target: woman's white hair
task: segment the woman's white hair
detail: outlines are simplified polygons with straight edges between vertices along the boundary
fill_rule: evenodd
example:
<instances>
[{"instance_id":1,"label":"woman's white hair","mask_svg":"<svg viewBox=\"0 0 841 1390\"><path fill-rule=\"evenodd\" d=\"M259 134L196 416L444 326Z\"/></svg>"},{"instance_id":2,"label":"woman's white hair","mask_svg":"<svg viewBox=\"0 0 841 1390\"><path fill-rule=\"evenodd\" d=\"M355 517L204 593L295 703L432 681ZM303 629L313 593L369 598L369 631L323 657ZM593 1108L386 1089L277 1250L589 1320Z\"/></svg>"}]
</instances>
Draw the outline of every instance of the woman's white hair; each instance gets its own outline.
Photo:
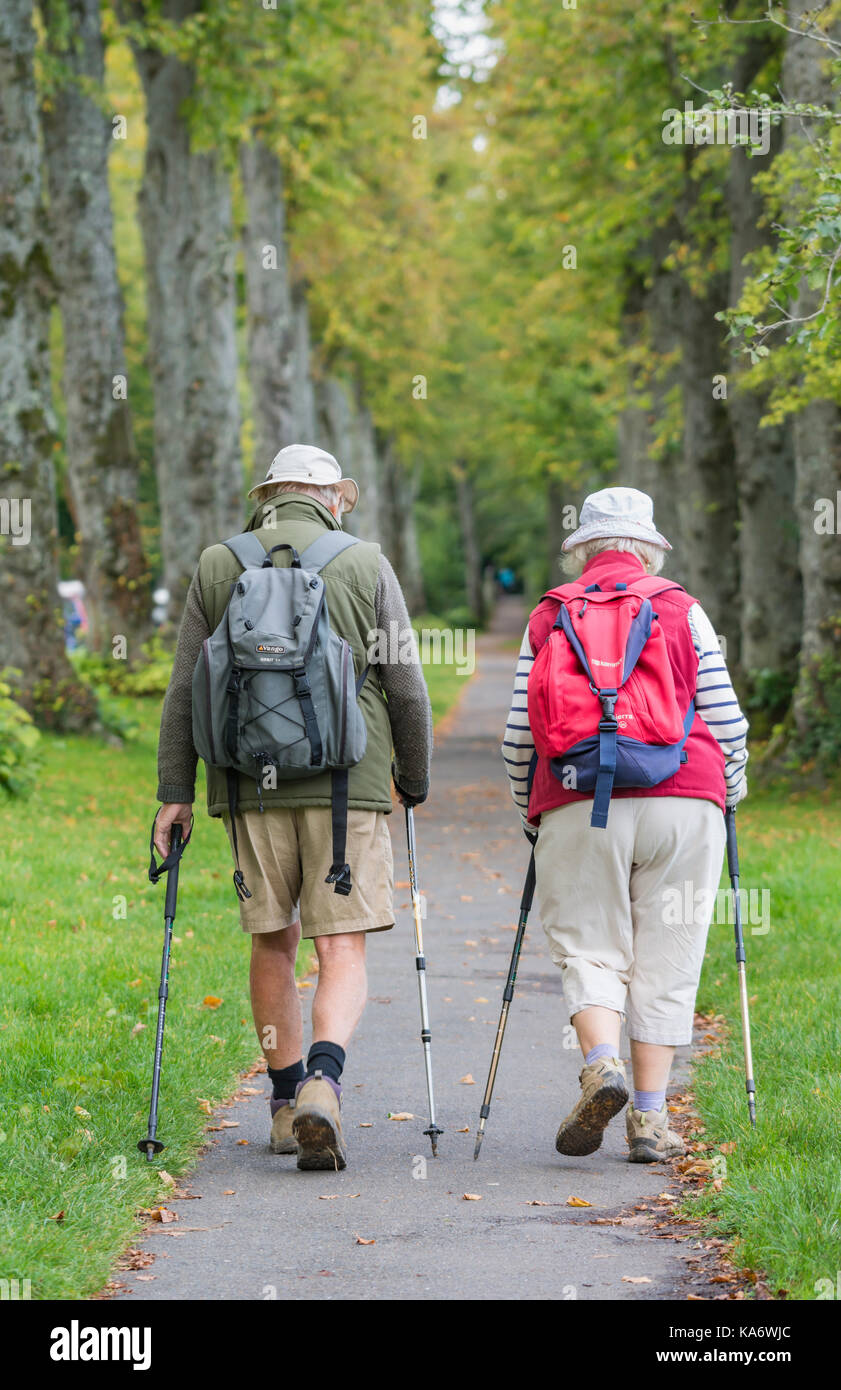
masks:
<instances>
[{"instance_id":1,"label":"woman's white hair","mask_svg":"<svg viewBox=\"0 0 841 1390\"><path fill-rule=\"evenodd\" d=\"M293 481L286 481L278 484L272 489L276 493L303 493L312 496L329 508L338 507L338 515L341 516L344 511L344 494L339 487L331 484L319 485Z\"/></svg>"},{"instance_id":2,"label":"woman's white hair","mask_svg":"<svg viewBox=\"0 0 841 1390\"><path fill-rule=\"evenodd\" d=\"M572 578L577 578L582 572L587 561L598 553L611 550L633 553L643 564L651 575L659 574L665 560L666 552L661 546L635 538L625 537L612 537L595 539L577 544L564 554L561 562L564 572Z\"/></svg>"}]
</instances>

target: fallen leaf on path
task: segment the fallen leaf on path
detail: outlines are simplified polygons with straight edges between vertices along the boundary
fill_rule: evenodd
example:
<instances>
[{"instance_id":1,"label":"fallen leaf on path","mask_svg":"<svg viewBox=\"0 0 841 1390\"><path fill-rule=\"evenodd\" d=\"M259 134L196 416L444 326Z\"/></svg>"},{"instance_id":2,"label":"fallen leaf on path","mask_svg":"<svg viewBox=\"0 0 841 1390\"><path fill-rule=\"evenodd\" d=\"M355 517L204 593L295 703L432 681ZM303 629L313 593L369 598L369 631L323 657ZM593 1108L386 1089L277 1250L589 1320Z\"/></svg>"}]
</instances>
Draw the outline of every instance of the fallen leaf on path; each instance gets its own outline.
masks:
<instances>
[{"instance_id":1,"label":"fallen leaf on path","mask_svg":"<svg viewBox=\"0 0 841 1390\"><path fill-rule=\"evenodd\" d=\"M482 1196L480 1194L464 1193L463 1196L463 1200L470 1201L478 1201L482 1200Z\"/></svg>"},{"instance_id":2,"label":"fallen leaf on path","mask_svg":"<svg viewBox=\"0 0 841 1390\"><path fill-rule=\"evenodd\" d=\"M646 1276L622 1276L622 1281L634 1284L646 1284L652 1282L650 1278Z\"/></svg>"},{"instance_id":3,"label":"fallen leaf on path","mask_svg":"<svg viewBox=\"0 0 841 1390\"><path fill-rule=\"evenodd\" d=\"M459 1133L470 1133L469 1127L460 1128L455 1130L454 1132Z\"/></svg>"},{"instance_id":4,"label":"fallen leaf on path","mask_svg":"<svg viewBox=\"0 0 841 1390\"><path fill-rule=\"evenodd\" d=\"M210 1132L213 1132L234 1127L239 1127L240 1122L223 1119L218 1125L207 1127Z\"/></svg>"},{"instance_id":5,"label":"fallen leaf on path","mask_svg":"<svg viewBox=\"0 0 841 1390\"><path fill-rule=\"evenodd\" d=\"M539 1207L547 1207L553 1204L538 1200L529 1200L526 1204L530 1206Z\"/></svg>"},{"instance_id":6,"label":"fallen leaf on path","mask_svg":"<svg viewBox=\"0 0 841 1390\"><path fill-rule=\"evenodd\" d=\"M487 998L483 997L478 997L474 999L474 1002L479 1003L486 1003L491 1002Z\"/></svg>"},{"instance_id":7,"label":"fallen leaf on path","mask_svg":"<svg viewBox=\"0 0 841 1390\"><path fill-rule=\"evenodd\" d=\"M388 1112L388 1118L393 1121L407 1121L413 1119L414 1115L410 1112L402 1112L394 1113Z\"/></svg>"},{"instance_id":8,"label":"fallen leaf on path","mask_svg":"<svg viewBox=\"0 0 841 1390\"><path fill-rule=\"evenodd\" d=\"M165 1186L172 1188L176 1188L176 1179L165 1170L162 1169L158 1171L158 1180Z\"/></svg>"},{"instance_id":9,"label":"fallen leaf on path","mask_svg":"<svg viewBox=\"0 0 841 1390\"><path fill-rule=\"evenodd\" d=\"M591 1207L593 1204L586 1200L575 1196L569 1196L566 1204L573 1207Z\"/></svg>"},{"instance_id":10,"label":"fallen leaf on path","mask_svg":"<svg viewBox=\"0 0 841 1390\"><path fill-rule=\"evenodd\" d=\"M204 1006L212 1010L217 1009L223 1002L222 998L212 995L206 995L202 1002Z\"/></svg>"},{"instance_id":11,"label":"fallen leaf on path","mask_svg":"<svg viewBox=\"0 0 841 1390\"><path fill-rule=\"evenodd\" d=\"M247 1086L245 1086L240 1089L243 1094L254 1095L262 1094L261 1089Z\"/></svg>"},{"instance_id":12,"label":"fallen leaf on path","mask_svg":"<svg viewBox=\"0 0 841 1390\"><path fill-rule=\"evenodd\" d=\"M460 1078L460 1084L467 1085L474 1085L475 1083L474 1079L470 1073Z\"/></svg>"},{"instance_id":13,"label":"fallen leaf on path","mask_svg":"<svg viewBox=\"0 0 841 1390\"><path fill-rule=\"evenodd\" d=\"M335 1200L343 1198L350 1199L357 1198L362 1195L360 1192L352 1194L341 1193L337 1194L323 1194L319 1196L319 1200Z\"/></svg>"},{"instance_id":14,"label":"fallen leaf on path","mask_svg":"<svg viewBox=\"0 0 841 1390\"><path fill-rule=\"evenodd\" d=\"M356 1244L364 1246L370 1246L376 1243L376 1239L366 1239L356 1234Z\"/></svg>"},{"instance_id":15,"label":"fallen leaf on path","mask_svg":"<svg viewBox=\"0 0 841 1390\"><path fill-rule=\"evenodd\" d=\"M464 945L468 947L475 947L479 944L474 940L465 939Z\"/></svg>"},{"instance_id":16,"label":"fallen leaf on path","mask_svg":"<svg viewBox=\"0 0 841 1390\"><path fill-rule=\"evenodd\" d=\"M373 1127L373 1122L360 1122L358 1127L362 1128L366 1128Z\"/></svg>"},{"instance_id":17,"label":"fallen leaf on path","mask_svg":"<svg viewBox=\"0 0 841 1390\"><path fill-rule=\"evenodd\" d=\"M116 1263L116 1268L128 1270L146 1268L154 1262L155 1257L153 1253L136 1248L130 1248Z\"/></svg>"},{"instance_id":18,"label":"fallen leaf on path","mask_svg":"<svg viewBox=\"0 0 841 1390\"><path fill-rule=\"evenodd\" d=\"M222 1195L236 1195L236 1190L224 1190Z\"/></svg>"},{"instance_id":19,"label":"fallen leaf on path","mask_svg":"<svg viewBox=\"0 0 841 1390\"><path fill-rule=\"evenodd\" d=\"M244 1146L248 1145L249 1141L246 1139L240 1139L235 1142L239 1145Z\"/></svg>"},{"instance_id":20,"label":"fallen leaf on path","mask_svg":"<svg viewBox=\"0 0 841 1390\"><path fill-rule=\"evenodd\" d=\"M164 1206L160 1206L151 1210L147 1213L152 1220L167 1224L178 1221L180 1219L177 1214Z\"/></svg>"},{"instance_id":21,"label":"fallen leaf on path","mask_svg":"<svg viewBox=\"0 0 841 1390\"><path fill-rule=\"evenodd\" d=\"M150 1275L137 1275L137 1282L150 1282L156 1279L158 1276Z\"/></svg>"},{"instance_id":22,"label":"fallen leaf on path","mask_svg":"<svg viewBox=\"0 0 841 1390\"><path fill-rule=\"evenodd\" d=\"M461 901L466 902L473 902L473 896L471 895L461 894Z\"/></svg>"}]
</instances>

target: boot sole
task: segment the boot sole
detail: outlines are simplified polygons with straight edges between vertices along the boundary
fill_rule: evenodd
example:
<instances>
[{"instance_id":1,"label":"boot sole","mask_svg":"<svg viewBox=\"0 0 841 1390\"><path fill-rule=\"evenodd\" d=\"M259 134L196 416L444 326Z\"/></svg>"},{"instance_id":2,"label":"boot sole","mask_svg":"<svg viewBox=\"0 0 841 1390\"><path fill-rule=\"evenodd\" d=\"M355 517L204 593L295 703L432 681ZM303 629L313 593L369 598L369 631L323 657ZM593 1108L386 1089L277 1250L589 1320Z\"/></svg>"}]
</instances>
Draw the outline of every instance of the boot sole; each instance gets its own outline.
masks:
<instances>
[{"instance_id":1,"label":"boot sole","mask_svg":"<svg viewBox=\"0 0 841 1390\"><path fill-rule=\"evenodd\" d=\"M294 1140L290 1140L279 1142L270 1140L270 1149L273 1154L280 1155L291 1155L297 1153L298 1147Z\"/></svg>"},{"instance_id":2,"label":"boot sole","mask_svg":"<svg viewBox=\"0 0 841 1390\"><path fill-rule=\"evenodd\" d=\"M594 1152L601 1146L604 1131L608 1123L627 1103L629 1095L626 1085L613 1083L602 1086L571 1122L562 1124L557 1134L555 1146L558 1153L567 1156L585 1156Z\"/></svg>"},{"instance_id":3,"label":"boot sole","mask_svg":"<svg viewBox=\"0 0 841 1390\"><path fill-rule=\"evenodd\" d=\"M302 1170L318 1170L341 1171L346 1167L346 1159L343 1145L332 1122L326 1114L313 1110L299 1116L293 1123L293 1131L298 1147L298 1168Z\"/></svg>"},{"instance_id":4,"label":"boot sole","mask_svg":"<svg viewBox=\"0 0 841 1390\"><path fill-rule=\"evenodd\" d=\"M666 1161L685 1156L685 1149L676 1149L659 1152L645 1145L637 1144L630 1148L628 1161L634 1163L653 1163Z\"/></svg>"}]
</instances>

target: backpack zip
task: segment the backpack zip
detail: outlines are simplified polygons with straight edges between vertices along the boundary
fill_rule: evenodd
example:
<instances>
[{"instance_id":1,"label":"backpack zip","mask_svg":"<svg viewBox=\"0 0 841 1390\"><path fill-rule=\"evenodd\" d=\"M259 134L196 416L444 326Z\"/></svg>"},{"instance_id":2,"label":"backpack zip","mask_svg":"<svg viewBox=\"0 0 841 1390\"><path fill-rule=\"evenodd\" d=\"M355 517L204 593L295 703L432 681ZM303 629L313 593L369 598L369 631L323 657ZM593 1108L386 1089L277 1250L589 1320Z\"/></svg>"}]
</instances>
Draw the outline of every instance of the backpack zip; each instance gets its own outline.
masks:
<instances>
[{"instance_id":1,"label":"backpack zip","mask_svg":"<svg viewBox=\"0 0 841 1390\"><path fill-rule=\"evenodd\" d=\"M208 645L210 639L205 639L202 644L206 679L206 698L208 725L208 731L212 764L216 765L217 762L213 737L213 728L212 713L210 693L210 675Z\"/></svg>"},{"instance_id":2,"label":"backpack zip","mask_svg":"<svg viewBox=\"0 0 841 1390\"><path fill-rule=\"evenodd\" d=\"M342 715L339 754L339 762L344 764L345 758L347 722L347 710L348 704L347 687L349 644L343 639L342 674Z\"/></svg>"}]
</instances>

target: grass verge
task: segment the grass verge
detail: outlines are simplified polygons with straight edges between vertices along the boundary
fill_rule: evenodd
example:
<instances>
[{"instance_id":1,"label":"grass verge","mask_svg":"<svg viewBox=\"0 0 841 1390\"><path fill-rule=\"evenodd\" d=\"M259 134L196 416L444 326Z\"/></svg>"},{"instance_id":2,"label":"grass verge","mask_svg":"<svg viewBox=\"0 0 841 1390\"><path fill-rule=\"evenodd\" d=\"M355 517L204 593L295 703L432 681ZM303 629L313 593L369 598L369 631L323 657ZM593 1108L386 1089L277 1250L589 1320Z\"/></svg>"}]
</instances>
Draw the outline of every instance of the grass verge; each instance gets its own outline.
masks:
<instances>
[{"instance_id":1,"label":"grass verge","mask_svg":"<svg viewBox=\"0 0 841 1390\"><path fill-rule=\"evenodd\" d=\"M838 964L838 868L841 839L837 793L786 794L781 790L750 797L737 813L742 888L757 895L748 901L752 922L744 924L757 1096L757 1128L753 1133L748 1122L732 924L713 925L698 1002L699 1011L726 1014L730 1027L720 1056L710 1055L696 1064L693 1086L707 1141L736 1143L720 1193L708 1186L692 1204L692 1214L717 1217L717 1232L734 1238L738 1262L767 1272L771 1288L797 1300L827 1297L841 1267L841 979Z\"/></svg>"},{"instance_id":2,"label":"grass verge","mask_svg":"<svg viewBox=\"0 0 841 1390\"><path fill-rule=\"evenodd\" d=\"M163 925L164 883L154 887L146 879L144 857L152 817L159 702L118 700L112 711L135 732L121 747L90 739L45 736L44 765L33 797L0 805L0 904L4 925L0 948L3 989L0 1036L3 1063L0 1118L0 1279L29 1280L33 1299L65 1299L91 1295L106 1283L114 1258L139 1231L138 1209L158 1204L165 1194L155 1173L135 1149L146 1128ZM234 1093L237 1075L252 1063L257 1052L248 1000L246 953L232 892L229 849L222 822L203 816L203 780L197 791L198 828L182 873L173 949L160 1107L166 1171L178 1176L193 1164L207 1120L198 1098L214 1104ZM442 714L464 684L451 669L437 666L427 672L435 711Z\"/></svg>"}]
</instances>

